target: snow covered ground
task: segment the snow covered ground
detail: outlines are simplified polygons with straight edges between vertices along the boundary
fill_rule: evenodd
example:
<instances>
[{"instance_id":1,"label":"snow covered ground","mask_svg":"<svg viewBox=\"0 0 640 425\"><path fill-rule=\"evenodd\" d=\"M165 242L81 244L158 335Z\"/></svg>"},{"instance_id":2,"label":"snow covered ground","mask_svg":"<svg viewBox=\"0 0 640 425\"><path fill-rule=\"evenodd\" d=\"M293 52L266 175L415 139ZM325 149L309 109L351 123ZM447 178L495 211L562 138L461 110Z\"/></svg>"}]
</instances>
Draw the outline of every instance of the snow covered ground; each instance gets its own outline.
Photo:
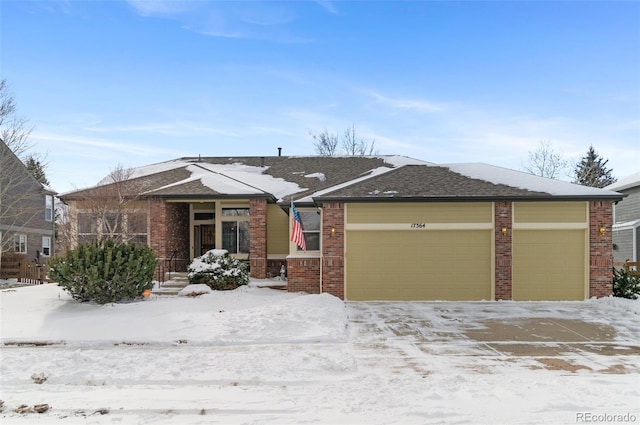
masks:
<instances>
[{"instance_id":1,"label":"snow covered ground","mask_svg":"<svg viewBox=\"0 0 640 425\"><path fill-rule=\"evenodd\" d=\"M345 303L329 295L303 295L252 286L193 297L152 297L136 303L109 305L77 304L55 284L5 289L0 292L0 400L4 401L1 424L320 424L572 424L584 422L615 423L592 419L629 419L624 423L640 423L640 302L612 299L559 303L480 302L476 303ZM488 322L517 329L529 320L540 320L561 330L569 319L579 319L598 329L596 343L582 341L578 332L567 332L571 340L551 342L532 334L533 343L521 340L490 342L480 340ZM45 413L14 413L20 405L32 406L47 403L51 408ZM522 354L514 346L537 352Z\"/></svg>"}]
</instances>

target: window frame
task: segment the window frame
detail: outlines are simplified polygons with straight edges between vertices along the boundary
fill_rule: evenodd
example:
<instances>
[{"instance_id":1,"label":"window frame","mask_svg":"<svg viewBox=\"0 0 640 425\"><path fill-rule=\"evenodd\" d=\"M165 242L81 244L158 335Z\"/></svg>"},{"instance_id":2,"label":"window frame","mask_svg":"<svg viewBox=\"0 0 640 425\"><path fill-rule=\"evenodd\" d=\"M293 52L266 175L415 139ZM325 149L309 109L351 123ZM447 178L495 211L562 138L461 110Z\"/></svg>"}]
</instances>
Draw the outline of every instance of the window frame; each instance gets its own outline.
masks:
<instances>
[{"instance_id":1,"label":"window frame","mask_svg":"<svg viewBox=\"0 0 640 425\"><path fill-rule=\"evenodd\" d=\"M14 252L20 254L27 254L28 248L27 243L28 245L28 238L26 234L15 233L14 238ZM24 244L23 242L24 239Z\"/></svg>"},{"instance_id":2,"label":"window frame","mask_svg":"<svg viewBox=\"0 0 640 425\"><path fill-rule=\"evenodd\" d=\"M54 214L54 205L53 196L51 195L45 195L45 221L49 222L53 222Z\"/></svg>"},{"instance_id":3,"label":"window frame","mask_svg":"<svg viewBox=\"0 0 640 425\"><path fill-rule=\"evenodd\" d=\"M307 248L305 252L297 245L293 242L291 242L295 248L295 252L299 254L304 253L316 254L321 252L322 246L322 212L320 208L315 208L295 207L302 222L302 228L303 234L305 238L305 243ZM315 213L319 216L318 229L309 230L305 225L305 221L304 216L309 213ZM309 249L310 242L306 237L311 234L318 234L318 249ZM291 217L291 225L293 225L293 217Z\"/></svg>"},{"instance_id":4,"label":"window frame","mask_svg":"<svg viewBox=\"0 0 640 425\"><path fill-rule=\"evenodd\" d=\"M44 256L49 257L51 254L51 237L49 236L42 236L42 246L41 255ZM45 241L47 241L46 245ZM45 249L47 249L46 253Z\"/></svg>"},{"instance_id":5,"label":"window frame","mask_svg":"<svg viewBox=\"0 0 640 425\"><path fill-rule=\"evenodd\" d=\"M219 217L221 230L221 247L229 252L230 255L237 256L249 256L251 247L250 242L251 238L250 219L250 208L247 204L240 205L226 204L228 205L221 205ZM235 252L225 247L225 223L233 223L235 227ZM241 250L243 238L243 232L246 240L246 251ZM230 211L234 210L241 213L237 214L225 214L225 211ZM239 223L248 223L242 232L240 228L245 226Z\"/></svg>"}]
</instances>

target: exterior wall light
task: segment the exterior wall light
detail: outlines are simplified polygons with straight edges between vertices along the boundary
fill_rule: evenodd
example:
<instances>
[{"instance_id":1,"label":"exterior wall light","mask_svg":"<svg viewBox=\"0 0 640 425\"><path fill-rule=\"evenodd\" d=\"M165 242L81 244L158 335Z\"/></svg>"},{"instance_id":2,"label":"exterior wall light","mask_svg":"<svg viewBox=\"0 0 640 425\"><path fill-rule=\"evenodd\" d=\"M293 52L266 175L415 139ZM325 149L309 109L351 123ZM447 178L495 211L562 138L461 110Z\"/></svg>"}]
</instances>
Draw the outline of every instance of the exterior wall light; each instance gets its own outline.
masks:
<instances>
[{"instance_id":1,"label":"exterior wall light","mask_svg":"<svg viewBox=\"0 0 640 425\"><path fill-rule=\"evenodd\" d=\"M605 235L606 231L606 227L604 226L600 226L599 231L600 235L603 236Z\"/></svg>"},{"instance_id":2,"label":"exterior wall light","mask_svg":"<svg viewBox=\"0 0 640 425\"><path fill-rule=\"evenodd\" d=\"M501 233L504 235L508 234L507 233L507 227L505 226L504 225L501 229Z\"/></svg>"},{"instance_id":3,"label":"exterior wall light","mask_svg":"<svg viewBox=\"0 0 640 425\"><path fill-rule=\"evenodd\" d=\"M330 236L333 237L335 236L336 231L335 227L331 227L330 232Z\"/></svg>"}]
</instances>

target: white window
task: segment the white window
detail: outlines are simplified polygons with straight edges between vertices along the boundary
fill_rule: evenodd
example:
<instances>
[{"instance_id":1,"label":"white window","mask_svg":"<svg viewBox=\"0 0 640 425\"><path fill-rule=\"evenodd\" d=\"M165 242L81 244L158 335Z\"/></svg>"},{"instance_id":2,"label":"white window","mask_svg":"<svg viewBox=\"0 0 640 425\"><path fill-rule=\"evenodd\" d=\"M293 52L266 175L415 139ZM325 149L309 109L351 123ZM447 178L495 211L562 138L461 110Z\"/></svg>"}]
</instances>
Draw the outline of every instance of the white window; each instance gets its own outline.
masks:
<instances>
[{"instance_id":1,"label":"white window","mask_svg":"<svg viewBox=\"0 0 640 425\"><path fill-rule=\"evenodd\" d=\"M50 222L53 221L53 196L47 195L45 195L45 220Z\"/></svg>"},{"instance_id":2,"label":"white window","mask_svg":"<svg viewBox=\"0 0 640 425\"><path fill-rule=\"evenodd\" d=\"M27 250L27 235L21 234L16 234L15 237L15 245L14 250L17 254L18 253L26 254Z\"/></svg>"},{"instance_id":3,"label":"white window","mask_svg":"<svg viewBox=\"0 0 640 425\"><path fill-rule=\"evenodd\" d=\"M42 236L42 255L45 256L50 256L51 241L51 237L46 236Z\"/></svg>"},{"instance_id":4,"label":"white window","mask_svg":"<svg viewBox=\"0 0 640 425\"><path fill-rule=\"evenodd\" d=\"M222 248L226 250L231 254L249 254L250 250L250 221L249 223L250 208L241 207L237 208L222 208Z\"/></svg>"},{"instance_id":5,"label":"white window","mask_svg":"<svg viewBox=\"0 0 640 425\"><path fill-rule=\"evenodd\" d=\"M302 222L303 232L307 251L316 251L320 250L320 224L321 218L319 210L309 210L299 209L298 213ZM297 247L298 251L300 251L301 247Z\"/></svg>"}]
</instances>

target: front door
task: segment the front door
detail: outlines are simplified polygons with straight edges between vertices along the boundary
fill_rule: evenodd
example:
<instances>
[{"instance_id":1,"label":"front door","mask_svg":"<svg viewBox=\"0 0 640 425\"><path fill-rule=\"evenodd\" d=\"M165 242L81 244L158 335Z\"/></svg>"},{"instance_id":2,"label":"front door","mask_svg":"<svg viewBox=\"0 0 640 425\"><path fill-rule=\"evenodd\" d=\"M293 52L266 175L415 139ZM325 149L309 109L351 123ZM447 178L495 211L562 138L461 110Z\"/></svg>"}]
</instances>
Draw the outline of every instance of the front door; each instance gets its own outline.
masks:
<instances>
[{"instance_id":1,"label":"front door","mask_svg":"<svg viewBox=\"0 0 640 425\"><path fill-rule=\"evenodd\" d=\"M215 225L211 224L212 225L198 225L194 226L194 257L198 257L202 255L208 251L215 248Z\"/></svg>"}]
</instances>

